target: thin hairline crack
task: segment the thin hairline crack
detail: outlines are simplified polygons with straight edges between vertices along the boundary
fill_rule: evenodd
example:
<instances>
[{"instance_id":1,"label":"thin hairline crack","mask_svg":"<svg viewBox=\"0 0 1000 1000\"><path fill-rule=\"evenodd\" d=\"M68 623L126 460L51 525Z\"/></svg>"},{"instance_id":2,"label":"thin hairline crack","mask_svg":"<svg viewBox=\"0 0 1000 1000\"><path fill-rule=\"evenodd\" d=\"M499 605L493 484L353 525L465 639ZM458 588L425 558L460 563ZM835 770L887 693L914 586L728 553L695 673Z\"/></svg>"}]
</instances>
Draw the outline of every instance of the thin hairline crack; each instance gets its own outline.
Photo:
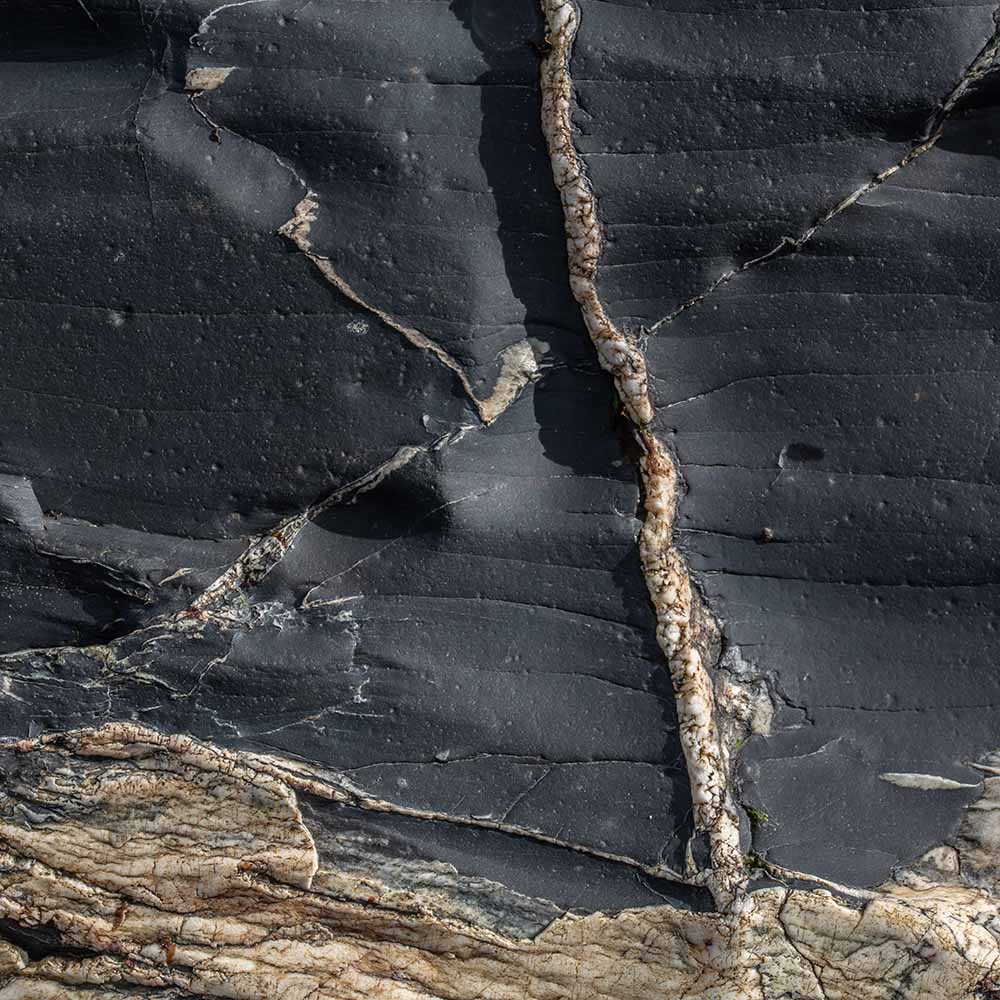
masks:
<instances>
[{"instance_id":1,"label":"thin hairline crack","mask_svg":"<svg viewBox=\"0 0 1000 1000\"><path fill-rule=\"evenodd\" d=\"M644 331L650 334L654 334L691 308L702 303L722 286L743 273L774 260L800 252L821 229L902 170L934 148L942 135L945 125L960 101L993 67L1000 52L1000 7L994 13L995 30L946 96L941 100L917 142L906 151L901 158L883 169L825 211L796 237L785 236L771 249L725 271L712 281L705 290L686 300Z\"/></svg>"},{"instance_id":2,"label":"thin hairline crack","mask_svg":"<svg viewBox=\"0 0 1000 1000\"><path fill-rule=\"evenodd\" d=\"M675 461L651 428L654 415L643 352L609 318L597 291L596 276L603 240L594 195L573 142L571 118L573 86L569 65L573 43L579 24L579 12L574 0L541 0L549 46L541 67L541 121L556 185L563 208L570 285L602 367L611 375L642 452L639 465L644 511L639 547L642 568L656 616L656 637L669 665L676 703L681 741L690 779L695 829L709 838L710 866L701 876L722 909L732 909L744 895L748 876L740 846L739 823L729 790L728 766L716 719L710 652L718 631L693 585L690 573L673 539L681 481Z\"/></svg>"}]
</instances>

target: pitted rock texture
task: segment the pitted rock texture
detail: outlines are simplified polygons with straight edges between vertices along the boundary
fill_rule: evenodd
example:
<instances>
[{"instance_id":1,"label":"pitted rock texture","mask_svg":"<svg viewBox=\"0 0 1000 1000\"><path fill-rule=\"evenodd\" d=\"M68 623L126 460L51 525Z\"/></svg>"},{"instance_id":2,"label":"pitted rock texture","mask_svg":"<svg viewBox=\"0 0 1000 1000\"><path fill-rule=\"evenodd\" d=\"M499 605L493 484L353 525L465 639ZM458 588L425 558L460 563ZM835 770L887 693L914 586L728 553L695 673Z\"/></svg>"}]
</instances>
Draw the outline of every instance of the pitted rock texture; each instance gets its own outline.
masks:
<instances>
[{"instance_id":1,"label":"pitted rock texture","mask_svg":"<svg viewBox=\"0 0 1000 1000\"><path fill-rule=\"evenodd\" d=\"M951 1000L1000 996L995 670L996 282L1000 36L991 4L599 0L15 0L0 11L3 256L1 303L9 363L0 379L0 997L272 997Z\"/></svg>"}]
</instances>

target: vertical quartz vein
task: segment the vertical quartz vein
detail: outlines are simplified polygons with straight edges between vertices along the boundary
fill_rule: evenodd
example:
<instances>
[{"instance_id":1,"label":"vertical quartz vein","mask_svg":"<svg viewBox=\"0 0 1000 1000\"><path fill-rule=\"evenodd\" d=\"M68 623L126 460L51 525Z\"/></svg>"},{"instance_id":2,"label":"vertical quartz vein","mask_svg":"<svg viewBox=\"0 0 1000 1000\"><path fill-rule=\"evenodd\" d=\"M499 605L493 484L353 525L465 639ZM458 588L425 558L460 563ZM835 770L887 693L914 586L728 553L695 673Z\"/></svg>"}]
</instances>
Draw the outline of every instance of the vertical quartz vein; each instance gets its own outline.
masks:
<instances>
[{"instance_id":1,"label":"vertical quartz vein","mask_svg":"<svg viewBox=\"0 0 1000 1000\"><path fill-rule=\"evenodd\" d=\"M593 193L573 141L570 113L574 93L569 63L580 14L574 0L540 0L547 30L547 50L541 65L542 124L555 182L563 207L570 285L602 367L610 373L641 447L640 471L645 513L639 543L643 571L656 614L658 642L667 658L674 690L682 744L691 785L696 830L707 835L710 848L710 870L703 874L720 907L730 908L742 894L747 880L740 847L738 820L729 796L727 766L715 718L713 685L707 662L708 635L685 561L673 542L680 478L673 458L651 429L653 417L644 354L608 317L595 286L603 239Z\"/></svg>"}]
</instances>

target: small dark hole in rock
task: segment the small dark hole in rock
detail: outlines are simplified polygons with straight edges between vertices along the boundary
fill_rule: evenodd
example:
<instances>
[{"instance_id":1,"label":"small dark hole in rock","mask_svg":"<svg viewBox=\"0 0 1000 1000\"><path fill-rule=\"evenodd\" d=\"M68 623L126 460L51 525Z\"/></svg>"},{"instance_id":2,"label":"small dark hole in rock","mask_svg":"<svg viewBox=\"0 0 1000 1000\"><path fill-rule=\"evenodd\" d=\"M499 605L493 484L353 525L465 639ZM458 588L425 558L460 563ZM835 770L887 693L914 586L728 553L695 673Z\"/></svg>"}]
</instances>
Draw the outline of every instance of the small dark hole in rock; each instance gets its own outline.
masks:
<instances>
[{"instance_id":1,"label":"small dark hole in rock","mask_svg":"<svg viewBox=\"0 0 1000 1000\"><path fill-rule=\"evenodd\" d=\"M783 458L790 461L799 462L808 462L821 460L825 454L824 450L816 446L800 442L793 442L784 447L783 454Z\"/></svg>"},{"instance_id":2,"label":"small dark hole in rock","mask_svg":"<svg viewBox=\"0 0 1000 1000\"><path fill-rule=\"evenodd\" d=\"M91 957L98 953L91 950L64 944L58 930L52 921L42 925L29 927L3 917L0 921L0 934L10 942L23 949L31 961L38 961L53 955L65 958L80 958Z\"/></svg>"}]
</instances>

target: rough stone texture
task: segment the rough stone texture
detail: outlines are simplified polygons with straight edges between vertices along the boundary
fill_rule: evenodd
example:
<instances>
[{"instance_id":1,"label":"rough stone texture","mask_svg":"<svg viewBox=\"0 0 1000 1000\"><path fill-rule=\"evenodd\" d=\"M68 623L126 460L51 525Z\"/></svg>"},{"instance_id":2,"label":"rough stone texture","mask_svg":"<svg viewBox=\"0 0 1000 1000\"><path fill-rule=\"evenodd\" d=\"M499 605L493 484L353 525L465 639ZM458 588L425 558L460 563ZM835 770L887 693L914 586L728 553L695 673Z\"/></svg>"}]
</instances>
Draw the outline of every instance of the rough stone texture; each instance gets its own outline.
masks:
<instances>
[{"instance_id":1,"label":"rough stone texture","mask_svg":"<svg viewBox=\"0 0 1000 1000\"><path fill-rule=\"evenodd\" d=\"M956 1000L1000 996L996 719L997 280L1000 127L997 13L989 4L604 0L14 0L0 9L0 205L5 233L0 299L8 361L0 380L0 998L206 997L779 1000Z\"/></svg>"},{"instance_id":2,"label":"rough stone texture","mask_svg":"<svg viewBox=\"0 0 1000 1000\"><path fill-rule=\"evenodd\" d=\"M168 987L179 994L243 998L372 997L539 997L744 997L875 998L890 994L924 999L967 996L1000 957L990 925L1000 916L988 890L959 885L954 874L945 886L912 872L858 908L836 901L830 893L768 889L752 894L731 914L703 914L665 905L586 917L560 916L528 937L487 929L491 907L527 911L541 905L488 882L466 886L469 909L483 908L475 924L456 917L449 893L400 890L379 879L377 855L366 875L326 866L294 803L293 786L305 797L336 793L314 778L286 778L270 763L129 725L10 743L3 764L8 780L1 830L11 850L0 856L0 913L18 926L51 926L77 954L42 953L32 962L11 947L12 964L24 966L0 991L1 998L114 996L103 987L139 987L139 995L158 996ZM92 840L80 842L81 816ZM974 852L967 857L970 875L977 870Z\"/></svg>"}]
</instances>

